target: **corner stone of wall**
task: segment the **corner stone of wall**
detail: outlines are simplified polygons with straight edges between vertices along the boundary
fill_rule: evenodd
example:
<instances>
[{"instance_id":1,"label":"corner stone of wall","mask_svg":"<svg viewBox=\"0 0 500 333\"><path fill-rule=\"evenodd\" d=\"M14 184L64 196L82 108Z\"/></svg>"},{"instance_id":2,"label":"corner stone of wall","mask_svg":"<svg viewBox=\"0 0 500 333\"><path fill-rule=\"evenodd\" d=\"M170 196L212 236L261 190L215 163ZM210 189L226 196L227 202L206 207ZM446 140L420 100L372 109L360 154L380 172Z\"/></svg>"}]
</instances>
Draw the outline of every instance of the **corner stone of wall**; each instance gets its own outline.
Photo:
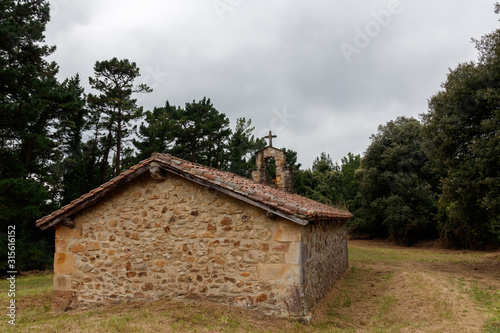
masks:
<instances>
[{"instance_id":1,"label":"corner stone of wall","mask_svg":"<svg viewBox=\"0 0 500 333\"><path fill-rule=\"evenodd\" d=\"M82 236L82 228L79 226L73 229L60 225L56 226L55 239L54 269L53 290L52 309L57 312L67 311L76 307L77 301L77 296L71 285L71 275L77 273L77 269L72 252L68 252L68 241L74 239L80 239Z\"/></svg>"},{"instance_id":2,"label":"corner stone of wall","mask_svg":"<svg viewBox=\"0 0 500 333\"><path fill-rule=\"evenodd\" d=\"M68 310L73 309L76 302L76 292L69 290L64 291L60 290L54 290L53 292L52 309L53 311L58 312L63 312Z\"/></svg>"}]
</instances>

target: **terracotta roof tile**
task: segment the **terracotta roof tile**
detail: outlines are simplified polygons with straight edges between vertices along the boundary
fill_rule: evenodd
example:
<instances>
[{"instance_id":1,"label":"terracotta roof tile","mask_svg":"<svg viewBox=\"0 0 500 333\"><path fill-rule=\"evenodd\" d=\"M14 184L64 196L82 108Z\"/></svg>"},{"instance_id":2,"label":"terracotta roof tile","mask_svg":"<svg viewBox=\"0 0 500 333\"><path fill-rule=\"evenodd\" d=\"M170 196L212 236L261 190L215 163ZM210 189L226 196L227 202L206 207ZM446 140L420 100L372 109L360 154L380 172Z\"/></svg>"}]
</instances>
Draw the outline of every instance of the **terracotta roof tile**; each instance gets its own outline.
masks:
<instances>
[{"instance_id":1,"label":"terracotta roof tile","mask_svg":"<svg viewBox=\"0 0 500 333\"><path fill-rule=\"evenodd\" d=\"M203 184L210 184L245 198L279 212L301 219L309 220L322 219L349 219L353 215L344 210L335 208L295 194L259 183L232 173L220 170L184 160L167 154L158 154L154 153L152 158L146 159L113 179L75 200L51 214L40 219L36 222L36 226L43 227L65 214L73 214L77 212L80 206L95 198L99 194L109 190L113 187L119 186L129 180L129 176L133 177L136 172L152 162L157 162L160 167L180 175L184 175L194 180L198 179Z\"/></svg>"}]
</instances>

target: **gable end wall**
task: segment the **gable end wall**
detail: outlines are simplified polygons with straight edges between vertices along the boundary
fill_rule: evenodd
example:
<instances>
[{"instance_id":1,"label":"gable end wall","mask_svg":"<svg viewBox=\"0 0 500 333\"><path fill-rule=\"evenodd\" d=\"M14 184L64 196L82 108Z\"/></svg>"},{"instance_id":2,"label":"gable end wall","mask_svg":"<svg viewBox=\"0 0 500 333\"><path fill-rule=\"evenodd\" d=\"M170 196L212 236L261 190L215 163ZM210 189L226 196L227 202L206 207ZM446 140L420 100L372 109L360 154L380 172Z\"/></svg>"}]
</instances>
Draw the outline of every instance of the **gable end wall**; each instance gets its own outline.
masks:
<instances>
[{"instance_id":1,"label":"gable end wall","mask_svg":"<svg viewBox=\"0 0 500 333\"><path fill-rule=\"evenodd\" d=\"M215 191L170 174L163 180L152 180L149 175L143 175L96 205L81 211L74 219L77 226L73 229L60 225L56 227L56 251L54 259L54 283L53 306L54 310L82 309L109 303L117 303L128 300L155 300L162 296L201 299L227 304L260 309L272 314L301 317L305 314L304 294L303 245L304 227L279 217L274 220L267 218L265 211Z\"/></svg>"}]
</instances>

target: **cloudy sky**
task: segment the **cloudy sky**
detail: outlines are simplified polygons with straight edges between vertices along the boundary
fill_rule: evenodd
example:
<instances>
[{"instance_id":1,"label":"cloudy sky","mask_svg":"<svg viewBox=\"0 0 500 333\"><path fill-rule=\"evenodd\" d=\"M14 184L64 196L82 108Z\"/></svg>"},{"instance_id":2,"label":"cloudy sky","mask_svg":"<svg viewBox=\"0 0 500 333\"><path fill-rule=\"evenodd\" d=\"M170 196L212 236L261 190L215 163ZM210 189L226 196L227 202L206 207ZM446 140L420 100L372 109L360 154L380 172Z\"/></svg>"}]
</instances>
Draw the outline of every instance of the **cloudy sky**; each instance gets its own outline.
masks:
<instances>
[{"instance_id":1,"label":"cloudy sky","mask_svg":"<svg viewBox=\"0 0 500 333\"><path fill-rule=\"evenodd\" d=\"M277 134L274 146L296 150L300 161L307 168L321 152L329 153L336 162L349 153L362 154L370 142L369 136L377 131L377 126L401 116L412 116L416 118L427 110L427 100L440 89L449 68L455 68L458 63L477 59L477 53L471 41L499 27L498 16L493 12L494 0L310 0L306 1L290 0L143 0L50 0L52 18L47 27L46 42L58 48L50 58L60 64L60 79L79 73L88 92L88 77L92 75L95 62L115 57L136 62L142 73L139 83L147 83L155 91L138 99L145 110L164 105L166 100L177 106L208 96L216 108L230 119L232 129L238 117L252 118L256 136L264 136L270 129Z\"/></svg>"}]
</instances>

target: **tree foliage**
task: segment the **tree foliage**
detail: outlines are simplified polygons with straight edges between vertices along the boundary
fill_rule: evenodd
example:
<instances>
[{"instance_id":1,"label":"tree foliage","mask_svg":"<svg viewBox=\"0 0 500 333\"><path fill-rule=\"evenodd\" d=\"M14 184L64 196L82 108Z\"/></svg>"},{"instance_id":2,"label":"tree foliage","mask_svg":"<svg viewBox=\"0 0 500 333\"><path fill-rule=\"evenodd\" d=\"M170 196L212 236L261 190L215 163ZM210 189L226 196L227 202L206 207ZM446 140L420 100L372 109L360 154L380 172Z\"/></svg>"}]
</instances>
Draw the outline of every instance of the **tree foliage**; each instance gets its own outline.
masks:
<instances>
[{"instance_id":1,"label":"tree foliage","mask_svg":"<svg viewBox=\"0 0 500 333\"><path fill-rule=\"evenodd\" d=\"M357 192L357 187L355 183L354 174L355 170L359 167L360 156L350 153L342 159L342 165L340 166L335 161L335 164L329 154L322 152L313 162L311 169L303 170L294 170L294 185L297 193L317 201L334 206L347 206L354 198Z\"/></svg>"},{"instance_id":2,"label":"tree foliage","mask_svg":"<svg viewBox=\"0 0 500 333\"><path fill-rule=\"evenodd\" d=\"M227 170L229 171L245 177L250 177L251 170L255 168L255 164L254 153L260 149L265 147L265 139L256 139L253 134L254 127L251 127L251 119L246 120L245 118L237 118L236 126L228 142L228 163Z\"/></svg>"},{"instance_id":3,"label":"tree foliage","mask_svg":"<svg viewBox=\"0 0 500 333\"><path fill-rule=\"evenodd\" d=\"M266 142L262 139L256 139L253 133L254 129L251 125L251 119L239 118L237 119L234 131L229 128L229 119L215 108L209 99L204 98L198 102L186 103L185 108L172 106L168 101L164 107L145 112L145 118L139 128L139 140L133 140L134 145L139 151L133 162L149 157L153 152L168 153L184 159L229 171L249 178L251 169L255 168L254 152L264 147Z\"/></svg>"},{"instance_id":4,"label":"tree foliage","mask_svg":"<svg viewBox=\"0 0 500 333\"><path fill-rule=\"evenodd\" d=\"M173 122L171 118L172 116L178 109L170 104L167 100L164 107L156 107L151 111L146 111L144 120L139 127L138 134L139 139L133 139L133 144L138 150L137 158L136 162L150 157L152 153L156 152L161 153L167 153L172 146L174 140L173 135Z\"/></svg>"},{"instance_id":5,"label":"tree foliage","mask_svg":"<svg viewBox=\"0 0 500 333\"><path fill-rule=\"evenodd\" d=\"M412 118L399 117L383 126L379 126L377 134L371 136L371 142L361 161L361 167L357 173L359 185L359 192L356 198L356 219L353 223L353 227L357 233L365 233L373 237L379 237L390 236L398 242L405 244L411 244L417 240L436 237L436 231L434 219L437 202L433 175L426 158L421 134L422 126L418 121Z\"/></svg>"},{"instance_id":6,"label":"tree foliage","mask_svg":"<svg viewBox=\"0 0 500 333\"><path fill-rule=\"evenodd\" d=\"M9 224L17 227L16 240L19 249L17 256L19 270L36 268L51 264L52 256L45 246L53 234L49 232L41 233L34 226L34 220L56 207L58 189L57 184L51 173L51 167L59 152L59 141L66 119L73 117L73 110L66 109L66 103L70 103L73 97L55 77L58 71L58 65L45 59L56 49L45 44L44 30L49 18L49 4L45 1L0 1L0 226L4 232ZM4 246L5 240L3 236L0 242Z\"/></svg>"},{"instance_id":7,"label":"tree foliage","mask_svg":"<svg viewBox=\"0 0 500 333\"><path fill-rule=\"evenodd\" d=\"M233 131L226 115L218 111L208 97L178 107L169 104L143 113L133 94L152 90L144 84L134 85L141 72L133 61L114 59L95 62L94 77L88 80L98 94L85 94L78 74L60 83L56 78L59 69L56 63L46 61L56 48L45 44L44 30L49 18L48 1L2 0L0 4L0 228L16 225L18 270L45 268L52 264L53 230L43 232L35 227L34 221L96 187L153 152L170 153L179 157L248 177L255 166L254 152L265 147L265 139L255 138L251 119L238 118ZM338 165L325 151L314 160L311 169L302 170L295 151L284 148L288 164L294 171L294 186L297 193L330 205L347 206L356 216L350 224L351 232L377 237L388 236L403 244L411 244L421 239L440 236L451 245L472 248L497 248L500 243L500 29L474 41L479 52L478 61L461 64L450 72L440 91L429 100L429 112L423 116L423 125L413 118L401 117L378 128L363 156L348 154ZM269 160L267 173L270 182L275 176L275 165ZM496 4L495 11L500 14L500 4ZM0 246L6 245L3 236Z\"/></svg>"},{"instance_id":8,"label":"tree foliage","mask_svg":"<svg viewBox=\"0 0 500 333\"><path fill-rule=\"evenodd\" d=\"M88 127L87 123L88 119L88 110L85 106L84 90L80 83L79 74L63 82L63 88L70 93L72 98L65 104L65 108L69 111L69 116L64 121L60 135L60 157L56 162L53 168L54 175L60 174L61 195L60 204L66 204L97 186L96 178L93 174L94 165L91 158L85 153L84 148L83 136L85 131Z\"/></svg>"},{"instance_id":9,"label":"tree foliage","mask_svg":"<svg viewBox=\"0 0 500 333\"><path fill-rule=\"evenodd\" d=\"M432 97L429 102L429 112L424 115L425 132L429 147L429 154L442 176L441 183L442 194L439 201L439 224L442 235L450 244L472 248L498 247L500 241L500 92L500 29L475 41L479 54L478 62L462 63L448 73L447 79L442 86L443 90Z\"/></svg>"},{"instance_id":10,"label":"tree foliage","mask_svg":"<svg viewBox=\"0 0 500 333\"><path fill-rule=\"evenodd\" d=\"M229 125L229 120L225 114L221 113L214 107L209 98L205 97L198 102L194 101L190 103L186 103L185 108L177 108L170 113L169 121L170 131L170 139L174 145L168 150L172 155L209 166L224 169L226 161L226 150L231 132Z\"/></svg>"},{"instance_id":11,"label":"tree foliage","mask_svg":"<svg viewBox=\"0 0 500 333\"><path fill-rule=\"evenodd\" d=\"M342 192L342 196L346 203L348 207L354 206L354 200L358 192L358 185L356 179L356 171L360 168L361 164L361 155L355 155L350 152L346 156L341 159L342 186L341 188Z\"/></svg>"},{"instance_id":12,"label":"tree foliage","mask_svg":"<svg viewBox=\"0 0 500 333\"><path fill-rule=\"evenodd\" d=\"M106 180L109 155L114 145L116 155L114 159L115 170L114 175L118 175L122 170L121 165L121 158L124 148L122 143L131 133L131 122L142 116L142 107L137 106L137 100L131 97L133 93L137 93L152 92L151 88L144 84L134 86L134 82L140 75L140 71L136 64L127 59L119 60L115 57L110 60L104 61L96 61L94 68L94 72L95 78L88 78L92 88L100 92L99 96L91 94L88 95L89 105L93 112L99 113L100 121L98 124L100 128L105 130L105 136L101 138L102 145L104 153L101 170L101 179L103 183Z\"/></svg>"}]
</instances>

